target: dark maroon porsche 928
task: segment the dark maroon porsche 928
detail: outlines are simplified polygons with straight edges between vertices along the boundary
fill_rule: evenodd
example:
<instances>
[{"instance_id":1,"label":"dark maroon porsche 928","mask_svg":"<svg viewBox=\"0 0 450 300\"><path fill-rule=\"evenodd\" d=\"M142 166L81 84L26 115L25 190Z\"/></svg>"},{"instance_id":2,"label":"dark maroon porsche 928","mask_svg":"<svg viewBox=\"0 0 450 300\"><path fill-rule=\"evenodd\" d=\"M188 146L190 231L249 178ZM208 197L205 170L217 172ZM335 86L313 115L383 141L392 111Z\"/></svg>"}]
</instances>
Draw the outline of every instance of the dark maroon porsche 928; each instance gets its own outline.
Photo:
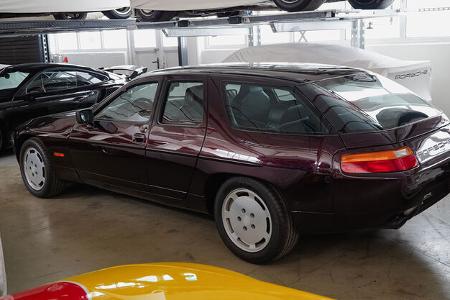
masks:
<instances>
[{"instance_id":1,"label":"dark maroon porsche 928","mask_svg":"<svg viewBox=\"0 0 450 300\"><path fill-rule=\"evenodd\" d=\"M39 197L48 197L61 193L68 182L86 183L110 190L214 215L220 235L229 249L241 258L254 263L264 263L284 256L294 247L299 233L340 231L363 228L398 228L411 218L442 199L449 193L450 178L450 122L443 113L411 92L386 78L356 69L319 65L261 65L219 65L181 68L158 71L134 80L91 109L38 118L22 126L15 134L15 147L24 183L30 192Z\"/></svg>"}]
</instances>

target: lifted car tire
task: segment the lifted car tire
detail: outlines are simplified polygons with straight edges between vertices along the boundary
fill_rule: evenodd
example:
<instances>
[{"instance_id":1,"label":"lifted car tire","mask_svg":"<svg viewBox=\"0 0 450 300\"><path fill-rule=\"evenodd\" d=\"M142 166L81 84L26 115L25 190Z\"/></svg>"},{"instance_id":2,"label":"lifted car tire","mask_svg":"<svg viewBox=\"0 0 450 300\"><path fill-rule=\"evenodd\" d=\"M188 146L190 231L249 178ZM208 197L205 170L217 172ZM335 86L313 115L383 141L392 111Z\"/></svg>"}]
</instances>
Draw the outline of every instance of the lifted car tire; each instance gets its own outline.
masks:
<instances>
[{"instance_id":1,"label":"lifted car tire","mask_svg":"<svg viewBox=\"0 0 450 300\"><path fill-rule=\"evenodd\" d=\"M148 22L158 22L169 21L174 18L177 14L177 12L175 11L166 11L146 10L136 9L135 12L136 17L139 21Z\"/></svg>"},{"instance_id":2,"label":"lifted car tire","mask_svg":"<svg viewBox=\"0 0 450 300\"><path fill-rule=\"evenodd\" d=\"M124 7L122 8L113 10L105 11L102 12L104 15L110 19L128 19L132 14L132 8L130 7Z\"/></svg>"},{"instance_id":3,"label":"lifted car tire","mask_svg":"<svg viewBox=\"0 0 450 300\"><path fill-rule=\"evenodd\" d=\"M30 139L25 141L20 150L20 161L19 161L22 179L29 192L35 196L42 198L48 198L61 193L66 188L66 183L58 178L55 173L52 163L49 157L50 155L39 139L35 138Z\"/></svg>"},{"instance_id":4,"label":"lifted car tire","mask_svg":"<svg viewBox=\"0 0 450 300\"><path fill-rule=\"evenodd\" d=\"M236 255L242 259L252 263L263 264L279 259L289 253L297 243L298 234L294 227L292 219L279 195L274 191L256 180L244 177L236 177L230 179L223 184L216 195L214 212L217 227L220 235L226 246Z\"/></svg>"},{"instance_id":5,"label":"lifted car tire","mask_svg":"<svg viewBox=\"0 0 450 300\"><path fill-rule=\"evenodd\" d=\"M306 11L311 11L315 10L321 6L325 1L326 0L273 0L274 2L280 9L291 12Z\"/></svg>"},{"instance_id":6,"label":"lifted car tire","mask_svg":"<svg viewBox=\"0 0 450 300\"><path fill-rule=\"evenodd\" d=\"M384 9L388 7L392 4L394 0L348 0L352 7L356 9Z\"/></svg>"},{"instance_id":7,"label":"lifted car tire","mask_svg":"<svg viewBox=\"0 0 450 300\"><path fill-rule=\"evenodd\" d=\"M87 13L85 12L76 12L72 13L54 13L53 16L56 20L83 20L87 18Z\"/></svg>"}]
</instances>

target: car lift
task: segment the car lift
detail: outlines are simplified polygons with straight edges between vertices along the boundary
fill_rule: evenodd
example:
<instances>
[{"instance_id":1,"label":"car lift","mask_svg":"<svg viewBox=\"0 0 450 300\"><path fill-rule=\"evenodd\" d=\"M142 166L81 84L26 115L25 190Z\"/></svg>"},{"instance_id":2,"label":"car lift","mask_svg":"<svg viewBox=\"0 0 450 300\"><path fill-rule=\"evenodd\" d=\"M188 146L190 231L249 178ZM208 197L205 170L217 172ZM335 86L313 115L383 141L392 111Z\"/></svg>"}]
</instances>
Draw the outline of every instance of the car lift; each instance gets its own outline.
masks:
<instances>
[{"instance_id":1,"label":"car lift","mask_svg":"<svg viewBox=\"0 0 450 300\"><path fill-rule=\"evenodd\" d=\"M0 21L0 36L17 36L41 34L44 40L48 33L100 30L125 29L129 30L142 29L153 29L162 30L166 36L178 38L179 57L180 65L185 65L187 61L186 37L211 36L236 34L236 30L244 30L249 35L250 45L260 45L260 34L254 34L255 25L270 25L274 32L300 32L303 36L306 31L315 30L351 29L351 46L361 48L365 48L364 33L364 20L369 18L392 17L398 16L403 12L398 10L319 10L306 12L286 13L280 12L268 15L262 15L234 16L217 18L213 17L184 19L164 22L138 22L134 19L118 20L42 20L20 21Z\"/></svg>"}]
</instances>

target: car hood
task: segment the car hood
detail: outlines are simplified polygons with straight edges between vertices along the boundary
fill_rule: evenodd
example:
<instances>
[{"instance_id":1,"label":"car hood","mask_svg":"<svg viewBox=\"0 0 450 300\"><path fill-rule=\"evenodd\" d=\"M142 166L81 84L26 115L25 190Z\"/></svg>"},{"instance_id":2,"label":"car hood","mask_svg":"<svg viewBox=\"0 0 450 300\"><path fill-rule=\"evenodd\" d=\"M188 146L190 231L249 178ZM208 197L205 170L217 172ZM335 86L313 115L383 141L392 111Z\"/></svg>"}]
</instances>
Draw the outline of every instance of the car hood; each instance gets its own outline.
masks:
<instances>
[{"instance_id":1,"label":"car hood","mask_svg":"<svg viewBox=\"0 0 450 300\"><path fill-rule=\"evenodd\" d=\"M13 136L14 142L16 145L23 134L50 134L64 138L68 137L73 127L76 123L76 112L67 112L35 118L23 124L16 129Z\"/></svg>"},{"instance_id":2,"label":"car hood","mask_svg":"<svg viewBox=\"0 0 450 300\"><path fill-rule=\"evenodd\" d=\"M275 300L279 299L316 300L328 298L259 281L244 275L217 267L186 263L157 263L155 264L125 265L101 270L73 277L63 281L47 285L21 294L13 295L11 300L46 299L62 299L58 295L65 295L64 299L71 300L97 299L108 300L207 300L244 299Z\"/></svg>"}]
</instances>

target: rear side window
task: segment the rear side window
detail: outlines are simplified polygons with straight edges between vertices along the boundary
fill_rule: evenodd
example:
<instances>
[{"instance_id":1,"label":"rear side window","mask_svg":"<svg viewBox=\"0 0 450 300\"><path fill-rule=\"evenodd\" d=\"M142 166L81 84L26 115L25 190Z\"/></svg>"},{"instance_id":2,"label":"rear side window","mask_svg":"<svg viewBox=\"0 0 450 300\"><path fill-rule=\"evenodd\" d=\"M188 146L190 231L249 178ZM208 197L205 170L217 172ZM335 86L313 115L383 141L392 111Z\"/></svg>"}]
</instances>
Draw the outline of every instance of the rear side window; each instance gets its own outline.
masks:
<instances>
[{"instance_id":1,"label":"rear side window","mask_svg":"<svg viewBox=\"0 0 450 300\"><path fill-rule=\"evenodd\" d=\"M328 117L339 132L358 132L391 129L417 121L439 115L440 111L434 108L427 102L404 87L386 78L365 73L359 73L353 75L325 80L315 83L332 93L329 96L321 95L320 100L325 103L329 108L326 113Z\"/></svg>"},{"instance_id":2,"label":"rear side window","mask_svg":"<svg viewBox=\"0 0 450 300\"><path fill-rule=\"evenodd\" d=\"M229 83L224 85L224 90L227 112L233 127L248 130L294 134L317 134L324 133L325 129L320 120L307 102L300 98L291 88L273 87L255 84Z\"/></svg>"},{"instance_id":3,"label":"rear side window","mask_svg":"<svg viewBox=\"0 0 450 300\"><path fill-rule=\"evenodd\" d=\"M74 71L69 73L74 74L72 75L76 76L77 82L77 86L83 86L100 83L106 80L107 80L107 78L98 74L88 72L80 71Z\"/></svg>"},{"instance_id":4,"label":"rear side window","mask_svg":"<svg viewBox=\"0 0 450 300\"><path fill-rule=\"evenodd\" d=\"M202 82L172 82L169 86L162 116L161 123L166 124L181 124L179 125L199 124L203 122L204 112L204 87Z\"/></svg>"}]
</instances>

